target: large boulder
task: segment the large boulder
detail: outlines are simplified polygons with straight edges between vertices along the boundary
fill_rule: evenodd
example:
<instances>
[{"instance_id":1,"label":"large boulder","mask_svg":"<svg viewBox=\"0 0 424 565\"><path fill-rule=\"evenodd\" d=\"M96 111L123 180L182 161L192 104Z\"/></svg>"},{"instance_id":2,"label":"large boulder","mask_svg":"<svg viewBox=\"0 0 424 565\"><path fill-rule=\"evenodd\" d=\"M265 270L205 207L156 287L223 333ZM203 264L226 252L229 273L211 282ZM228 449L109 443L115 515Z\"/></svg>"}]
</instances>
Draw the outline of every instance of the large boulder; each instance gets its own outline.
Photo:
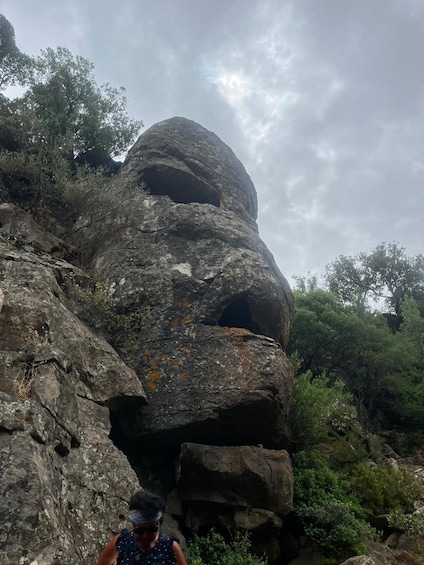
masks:
<instances>
[{"instance_id":1,"label":"large boulder","mask_svg":"<svg viewBox=\"0 0 424 565\"><path fill-rule=\"evenodd\" d=\"M269 447L279 448L286 445L289 434L288 413L291 397L290 377L292 368L280 347L274 340L242 329L200 325L192 329L192 334L180 334L177 329L173 338L159 342L160 348L154 343L144 349L146 373L143 382L150 401L148 405L123 412L120 419L121 428L129 441L143 445L171 447L187 441L236 445L261 443Z\"/></svg>"},{"instance_id":2,"label":"large boulder","mask_svg":"<svg viewBox=\"0 0 424 565\"><path fill-rule=\"evenodd\" d=\"M283 448L289 443L288 414L291 400L292 370L284 352L293 311L293 298L287 282L277 267L271 254L259 237L256 222L256 194L246 171L230 149L215 135L190 120L174 118L156 125L142 135L130 152L118 176L123 184L119 215L102 222L100 210L94 223L92 212L81 217L75 228L75 244L88 243L92 251L90 265L96 279L102 280L117 312L133 321L137 312L142 330L119 346L141 377L150 405L121 415L119 425L127 439L176 447L185 441L247 443L262 443L269 447ZM211 193L220 195L215 200L210 198Z\"/></svg>"},{"instance_id":3,"label":"large boulder","mask_svg":"<svg viewBox=\"0 0 424 565\"><path fill-rule=\"evenodd\" d=\"M231 531L235 529L242 529L249 532L253 542L259 552L266 550L270 562L281 563L282 553L280 545L280 534L284 518L292 509L293 501L294 481L290 457L286 451L265 449L260 446L217 446L186 443L181 446L177 486L172 496L177 496L184 511L185 524L190 530L202 533L212 527L216 527L222 531Z\"/></svg>"},{"instance_id":4,"label":"large boulder","mask_svg":"<svg viewBox=\"0 0 424 565\"><path fill-rule=\"evenodd\" d=\"M292 508L294 483L290 457L286 451L265 449L260 446L218 446L184 443L181 448L179 475L177 486L179 497L185 504L201 503L205 514L208 503L218 504L231 509L238 522L242 519L241 509L247 511L252 515L254 510L265 510L280 516L287 515Z\"/></svg>"},{"instance_id":5,"label":"large boulder","mask_svg":"<svg viewBox=\"0 0 424 565\"><path fill-rule=\"evenodd\" d=\"M194 122L178 118L159 123L141 136L118 173L105 182L105 191L94 193L69 234L63 226L58 237L46 232L25 212L9 204L0 206L0 451L2 455L0 519L3 525L0 541L0 563L10 564L66 565L92 562L107 539L127 523L127 499L141 485L167 495L171 507L166 522L174 533L183 525L196 529L215 524L260 532L270 553L279 559L279 535L284 515L291 506L292 488L290 461L284 449L290 438L288 419L292 393L292 369L285 353L294 301L289 286L257 232L255 189L241 163L221 140ZM195 468L212 479L209 500L199 489L191 493L188 478ZM220 465L213 469L208 458L186 456L193 443L202 444L205 453L214 453ZM232 494L223 503L222 489L228 478ZM181 473L178 484L175 469L179 462L182 444ZM240 497L235 497L238 479L242 486ZM201 507L210 509L208 521L202 514Z\"/></svg>"}]
</instances>

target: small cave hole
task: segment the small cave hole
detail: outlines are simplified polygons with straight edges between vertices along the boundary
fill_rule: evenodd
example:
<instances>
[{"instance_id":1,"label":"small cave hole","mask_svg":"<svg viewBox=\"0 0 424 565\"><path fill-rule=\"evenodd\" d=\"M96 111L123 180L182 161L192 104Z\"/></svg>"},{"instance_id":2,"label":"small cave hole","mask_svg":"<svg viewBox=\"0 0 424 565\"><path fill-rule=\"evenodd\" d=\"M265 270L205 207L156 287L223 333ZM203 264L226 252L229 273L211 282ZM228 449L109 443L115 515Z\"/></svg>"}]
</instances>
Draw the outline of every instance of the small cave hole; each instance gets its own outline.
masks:
<instances>
[{"instance_id":1,"label":"small cave hole","mask_svg":"<svg viewBox=\"0 0 424 565\"><path fill-rule=\"evenodd\" d=\"M261 330L257 323L253 319L251 314L249 305L244 298L238 298L227 306L222 314L218 324L223 327L232 327L243 328L257 334L262 334Z\"/></svg>"},{"instance_id":2,"label":"small cave hole","mask_svg":"<svg viewBox=\"0 0 424 565\"><path fill-rule=\"evenodd\" d=\"M62 457L64 457L68 455L69 453L69 449L61 442L59 442L54 448L57 453Z\"/></svg>"},{"instance_id":3,"label":"small cave hole","mask_svg":"<svg viewBox=\"0 0 424 565\"><path fill-rule=\"evenodd\" d=\"M145 170L143 176L150 194L155 195L167 195L176 203L182 203L186 204L191 203L210 204L216 207L220 207L221 196L219 191L201 179L190 175L182 171L152 168Z\"/></svg>"}]
</instances>

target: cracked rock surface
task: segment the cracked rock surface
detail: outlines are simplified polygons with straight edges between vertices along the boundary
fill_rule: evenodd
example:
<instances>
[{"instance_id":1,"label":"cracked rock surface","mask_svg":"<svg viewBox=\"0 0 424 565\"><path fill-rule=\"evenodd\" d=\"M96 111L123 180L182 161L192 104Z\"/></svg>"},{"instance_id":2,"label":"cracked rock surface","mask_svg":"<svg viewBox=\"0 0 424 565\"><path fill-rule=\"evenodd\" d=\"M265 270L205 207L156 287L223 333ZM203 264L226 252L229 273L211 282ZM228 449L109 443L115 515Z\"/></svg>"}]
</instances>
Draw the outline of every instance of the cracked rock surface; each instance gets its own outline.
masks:
<instances>
[{"instance_id":1,"label":"cracked rock surface","mask_svg":"<svg viewBox=\"0 0 424 565\"><path fill-rule=\"evenodd\" d=\"M92 198L91 191L72 226L52 225L55 235L44 230L24 211L8 203L0 205L0 451L2 458L0 489L0 563L7 565L83 565L94 562L105 541L127 524L127 500L139 488L155 490L167 498L168 510L164 524L178 539L202 529L239 527L253 533L276 564L281 558L281 530L293 501L293 476L287 448L290 441L289 414L292 396L292 367L285 353L293 311L293 297L287 282L258 233L256 192L251 180L237 157L215 134L185 118L171 118L152 127L139 138L114 180ZM204 489L199 489L192 477L204 477Z\"/></svg>"},{"instance_id":2,"label":"cracked rock surface","mask_svg":"<svg viewBox=\"0 0 424 565\"><path fill-rule=\"evenodd\" d=\"M1 205L0 213L3 220L0 236L0 452L1 461L0 482L0 521L2 525L0 541L0 563L7 565L26 564L35 561L40 565L54 563L72 564L93 562L99 542L97 524L99 513L104 517L100 535L105 539L115 528L118 519L125 523L127 499L138 486L137 478L127 459L109 440L110 423L108 403L145 402L145 395L139 379L102 337L95 334L68 309L58 280L75 277L77 269L62 259L56 259L47 252L59 244L58 240L43 232L27 214L10 205ZM13 224L19 217L19 230L13 230Z\"/></svg>"}]
</instances>

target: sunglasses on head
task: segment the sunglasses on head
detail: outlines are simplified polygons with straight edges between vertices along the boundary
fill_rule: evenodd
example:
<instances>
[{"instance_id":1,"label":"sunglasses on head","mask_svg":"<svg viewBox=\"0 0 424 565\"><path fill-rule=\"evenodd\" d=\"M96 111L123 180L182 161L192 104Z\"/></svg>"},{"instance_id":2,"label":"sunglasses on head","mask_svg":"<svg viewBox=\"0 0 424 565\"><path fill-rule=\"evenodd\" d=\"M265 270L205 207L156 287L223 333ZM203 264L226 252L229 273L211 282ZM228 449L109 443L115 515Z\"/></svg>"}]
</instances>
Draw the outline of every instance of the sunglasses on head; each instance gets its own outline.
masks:
<instances>
[{"instance_id":1,"label":"sunglasses on head","mask_svg":"<svg viewBox=\"0 0 424 565\"><path fill-rule=\"evenodd\" d=\"M135 527L133 530L134 533L138 535L142 535L145 533L151 534L156 533L159 529L159 525L150 525L152 526L140 527Z\"/></svg>"}]
</instances>

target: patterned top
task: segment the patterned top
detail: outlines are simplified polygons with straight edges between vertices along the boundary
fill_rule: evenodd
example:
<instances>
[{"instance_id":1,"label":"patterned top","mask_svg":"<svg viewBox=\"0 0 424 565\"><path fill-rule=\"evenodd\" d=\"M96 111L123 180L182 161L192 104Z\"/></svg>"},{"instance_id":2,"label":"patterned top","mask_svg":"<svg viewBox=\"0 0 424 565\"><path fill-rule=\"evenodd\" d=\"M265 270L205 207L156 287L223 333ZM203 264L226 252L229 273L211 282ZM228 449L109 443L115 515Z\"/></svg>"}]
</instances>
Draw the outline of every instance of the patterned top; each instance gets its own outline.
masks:
<instances>
[{"instance_id":1,"label":"patterned top","mask_svg":"<svg viewBox=\"0 0 424 565\"><path fill-rule=\"evenodd\" d=\"M147 551L142 551L139 547L133 535L134 534L125 528L117 539L116 546L118 553L117 565L176 565L176 558L173 549L173 539L160 532L157 542L154 547Z\"/></svg>"}]
</instances>

